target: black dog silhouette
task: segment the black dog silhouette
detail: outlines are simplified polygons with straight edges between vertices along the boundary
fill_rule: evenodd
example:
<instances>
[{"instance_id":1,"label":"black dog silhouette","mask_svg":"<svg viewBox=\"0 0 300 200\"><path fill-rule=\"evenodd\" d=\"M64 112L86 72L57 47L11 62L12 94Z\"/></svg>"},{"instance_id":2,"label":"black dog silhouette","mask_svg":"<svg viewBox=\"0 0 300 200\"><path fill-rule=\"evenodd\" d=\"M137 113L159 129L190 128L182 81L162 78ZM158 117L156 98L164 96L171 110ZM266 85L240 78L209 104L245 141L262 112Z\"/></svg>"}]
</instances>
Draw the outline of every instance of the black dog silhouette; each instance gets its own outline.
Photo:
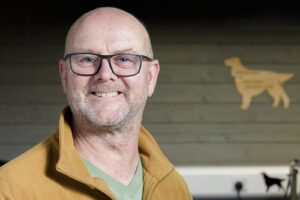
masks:
<instances>
[{"instance_id":1,"label":"black dog silhouette","mask_svg":"<svg viewBox=\"0 0 300 200\"><path fill-rule=\"evenodd\" d=\"M267 188L266 187L266 192L268 192L269 188L274 185L276 185L281 189L283 189L281 182L285 180L283 179L270 177L264 172L262 172L263 177Z\"/></svg>"}]
</instances>

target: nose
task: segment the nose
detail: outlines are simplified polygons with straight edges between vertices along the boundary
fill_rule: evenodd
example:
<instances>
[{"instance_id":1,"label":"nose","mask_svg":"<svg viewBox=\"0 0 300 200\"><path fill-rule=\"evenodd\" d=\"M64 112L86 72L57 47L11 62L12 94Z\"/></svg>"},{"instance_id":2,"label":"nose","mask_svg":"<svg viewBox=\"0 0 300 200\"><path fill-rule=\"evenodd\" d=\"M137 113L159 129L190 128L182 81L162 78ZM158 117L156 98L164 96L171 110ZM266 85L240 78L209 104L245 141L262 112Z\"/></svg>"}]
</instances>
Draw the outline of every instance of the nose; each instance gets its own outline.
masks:
<instances>
[{"instance_id":1,"label":"nose","mask_svg":"<svg viewBox=\"0 0 300 200\"><path fill-rule=\"evenodd\" d=\"M100 67L99 71L94 75L97 80L106 81L111 80L115 80L117 77L113 72L110 66L108 58L102 58L101 60Z\"/></svg>"}]
</instances>

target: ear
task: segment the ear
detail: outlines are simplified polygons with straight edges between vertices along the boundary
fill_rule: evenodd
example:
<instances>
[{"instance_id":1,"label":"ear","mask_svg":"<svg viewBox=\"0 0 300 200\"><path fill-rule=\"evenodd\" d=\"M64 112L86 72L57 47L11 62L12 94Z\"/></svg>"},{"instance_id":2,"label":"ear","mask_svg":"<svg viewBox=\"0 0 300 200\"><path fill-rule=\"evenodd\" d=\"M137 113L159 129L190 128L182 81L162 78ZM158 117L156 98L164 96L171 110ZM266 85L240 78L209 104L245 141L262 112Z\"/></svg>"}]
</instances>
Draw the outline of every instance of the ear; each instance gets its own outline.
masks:
<instances>
[{"instance_id":1,"label":"ear","mask_svg":"<svg viewBox=\"0 0 300 200\"><path fill-rule=\"evenodd\" d=\"M67 75L67 71L66 66L67 68L65 60L61 59L59 61L59 71L62 85L64 92L66 92L65 87L66 89Z\"/></svg>"},{"instance_id":2,"label":"ear","mask_svg":"<svg viewBox=\"0 0 300 200\"><path fill-rule=\"evenodd\" d=\"M154 92L157 81L158 76L160 69L159 61L157 60L153 60L149 66L148 71L148 84L149 88L148 93L148 97L151 97Z\"/></svg>"}]
</instances>

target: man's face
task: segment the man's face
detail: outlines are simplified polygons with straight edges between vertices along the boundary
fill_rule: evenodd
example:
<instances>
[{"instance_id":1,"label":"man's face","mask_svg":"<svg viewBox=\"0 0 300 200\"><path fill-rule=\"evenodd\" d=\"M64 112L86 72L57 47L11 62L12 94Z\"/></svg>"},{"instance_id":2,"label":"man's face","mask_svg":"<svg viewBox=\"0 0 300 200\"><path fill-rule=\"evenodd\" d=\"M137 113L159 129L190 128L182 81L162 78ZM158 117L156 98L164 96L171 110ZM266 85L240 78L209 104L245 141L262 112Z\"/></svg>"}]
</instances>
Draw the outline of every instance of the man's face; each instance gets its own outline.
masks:
<instances>
[{"instance_id":1,"label":"man's face","mask_svg":"<svg viewBox=\"0 0 300 200\"><path fill-rule=\"evenodd\" d=\"M103 59L101 67L98 73L92 76L82 76L74 74L70 69L69 62L60 60L60 70L61 78L64 90L73 113L76 120L84 120L94 127L119 127L129 122L140 123L147 97L152 95L156 82L159 69L159 65L157 61L149 62L143 61L140 73L131 77L119 77L113 74L106 59ZM94 25L86 25L77 30L72 36L67 47L67 53L75 53L86 52L107 55L119 53L129 53L147 55L147 51L145 37L139 28L133 28L127 25L125 26L121 23L117 23L113 26L104 23L100 25L94 22Z\"/></svg>"}]
</instances>

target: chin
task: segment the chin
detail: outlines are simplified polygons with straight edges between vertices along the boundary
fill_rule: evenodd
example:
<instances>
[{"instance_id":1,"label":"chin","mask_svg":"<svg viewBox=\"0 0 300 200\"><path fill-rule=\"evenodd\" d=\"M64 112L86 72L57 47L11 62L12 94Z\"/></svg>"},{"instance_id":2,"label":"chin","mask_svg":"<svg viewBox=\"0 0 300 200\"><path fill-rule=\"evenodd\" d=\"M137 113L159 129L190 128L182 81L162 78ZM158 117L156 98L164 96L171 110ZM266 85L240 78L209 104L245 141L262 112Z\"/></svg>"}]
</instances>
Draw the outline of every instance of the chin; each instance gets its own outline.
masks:
<instances>
[{"instance_id":1,"label":"chin","mask_svg":"<svg viewBox=\"0 0 300 200\"><path fill-rule=\"evenodd\" d=\"M90 114L85 117L88 122L95 127L104 127L102 128L109 127L120 127L123 123L124 125L124 121L128 121L128 115L120 115L120 112L119 115L114 115L112 116L110 112L110 115L106 114L107 115L101 114L103 115L96 114L92 115Z\"/></svg>"}]
</instances>

